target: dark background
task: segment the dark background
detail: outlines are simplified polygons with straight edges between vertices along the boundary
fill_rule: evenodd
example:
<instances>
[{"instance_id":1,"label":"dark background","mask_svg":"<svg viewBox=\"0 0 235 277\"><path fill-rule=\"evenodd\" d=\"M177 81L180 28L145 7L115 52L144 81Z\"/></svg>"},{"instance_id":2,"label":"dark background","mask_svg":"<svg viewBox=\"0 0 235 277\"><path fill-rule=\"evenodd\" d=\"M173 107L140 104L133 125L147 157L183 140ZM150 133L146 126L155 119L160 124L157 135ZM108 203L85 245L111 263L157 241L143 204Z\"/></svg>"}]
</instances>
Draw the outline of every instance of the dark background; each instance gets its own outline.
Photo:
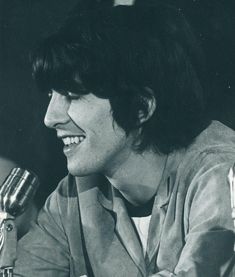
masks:
<instances>
[{"instance_id":1,"label":"dark background","mask_svg":"<svg viewBox=\"0 0 235 277\"><path fill-rule=\"evenodd\" d=\"M60 179L67 174L65 158L62 152L62 148L55 135L55 132L44 127L43 119L49 99L39 93L31 76L31 68L29 58L29 53L35 46L39 40L55 31L57 27L61 24L70 8L77 1L39 0L41 1L25 0L0 0L0 155L18 162L20 166L34 171L39 177L41 181L41 186L36 196L36 201L39 207L41 206L48 195L57 185Z\"/></svg>"},{"instance_id":2,"label":"dark background","mask_svg":"<svg viewBox=\"0 0 235 277\"><path fill-rule=\"evenodd\" d=\"M39 94L31 77L31 70L29 60L29 53L35 46L40 39L55 31L65 19L67 12L79 1L71 0L0 0L0 122L0 154L18 161L22 165L35 171L41 179L43 187L40 191L38 201L43 201L49 192L56 186L58 182L66 173L66 164L61 148L52 131L46 129L43 124L43 119L48 101L46 97ZM181 9L190 22L205 51L208 63L208 101L207 110L211 117L220 121L235 129L235 37L235 9L233 0L222 1L212 0L183 0L167 0L167 2ZM92 3L92 0L85 0L86 2ZM141 0L146 2L149 0Z\"/></svg>"}]
</instances>

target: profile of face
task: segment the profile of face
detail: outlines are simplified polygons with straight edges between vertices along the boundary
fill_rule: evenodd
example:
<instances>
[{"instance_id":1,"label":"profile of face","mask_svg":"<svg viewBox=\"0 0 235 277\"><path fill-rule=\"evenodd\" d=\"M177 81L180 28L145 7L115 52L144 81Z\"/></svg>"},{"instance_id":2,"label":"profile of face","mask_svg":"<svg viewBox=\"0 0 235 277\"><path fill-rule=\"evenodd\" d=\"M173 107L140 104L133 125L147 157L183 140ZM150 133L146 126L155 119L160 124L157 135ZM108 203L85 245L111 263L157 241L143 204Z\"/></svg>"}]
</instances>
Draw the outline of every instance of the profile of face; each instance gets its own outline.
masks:
<instances>
[{"instance_id":1,"label":"profile of face","mask_svg":"<svg viewBox=\"0 0 235 277\"><path fill-rule=\"evenodd\" d=\"M58 138L63 140L64 146L63 152L67 158L67 166L70 173L76 176L84 176L96 173L103 173L107 175L111 174L116 171L121 163L127 159L131 152L134 139L134 135L131 134L127 136L124 130L116 124L113 118L109 100L99 98L91 93L80 96L70 92L66 95L62 95L56 91L52 91L50 102L44 120L46 126L56 130Z\"/></svg>"}]
</instances>

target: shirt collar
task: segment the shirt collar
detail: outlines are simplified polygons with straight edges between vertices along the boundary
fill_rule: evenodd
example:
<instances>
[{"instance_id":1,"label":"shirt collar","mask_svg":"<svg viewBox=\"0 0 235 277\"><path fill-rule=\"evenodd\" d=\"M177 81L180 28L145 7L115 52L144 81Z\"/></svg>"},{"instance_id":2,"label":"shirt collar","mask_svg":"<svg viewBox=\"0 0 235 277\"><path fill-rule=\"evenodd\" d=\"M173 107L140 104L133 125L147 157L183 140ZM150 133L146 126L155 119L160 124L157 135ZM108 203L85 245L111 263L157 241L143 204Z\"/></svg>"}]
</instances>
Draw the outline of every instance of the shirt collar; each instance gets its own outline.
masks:
<instances>
[{"instance_id":1,"label":"shirt collar","mask_svg":"<svg viewBox=\"0 0 235 277\"><path fill-rule=\"evenodd\" d=\"M154 205L156 204L160 207L162 207L168 204L169 200L172 190L174 182L175 177L177 172L177 169L180 163L185 152L185 149L181 149L183 150L178 150L173 152L168 155L163 173L155 198ZM109 185L105 187L108 189L108 194L104 195L102 191L99 192L98 197L99 202L101 203L103 207L109 210L113 211L113 207L115 206L115 201L117 201L117 198L120 198L120 192L109 183ZM108 180L105 181L108 182Z\"/></svg>"}]
</instances>

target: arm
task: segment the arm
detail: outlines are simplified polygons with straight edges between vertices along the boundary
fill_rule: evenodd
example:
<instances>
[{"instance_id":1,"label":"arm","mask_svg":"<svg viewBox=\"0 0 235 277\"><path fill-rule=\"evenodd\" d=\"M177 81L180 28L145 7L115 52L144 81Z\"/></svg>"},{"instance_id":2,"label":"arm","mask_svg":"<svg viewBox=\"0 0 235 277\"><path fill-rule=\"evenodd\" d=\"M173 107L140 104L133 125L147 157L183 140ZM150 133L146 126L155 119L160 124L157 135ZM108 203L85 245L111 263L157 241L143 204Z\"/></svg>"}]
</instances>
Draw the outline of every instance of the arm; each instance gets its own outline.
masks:
<instances>
[{"instance_id":1,"label":"arm","mask_svg":"<svg viewBox=\"0 0 235 277\"><path fill-rule=\"evenodd\" d=\"M17 259L14 271L14 276L19 276L30 277L34 276L41 277L65 277L69 276L69 266L70 258L67 240L62 226L58 204L58 191L55 191L48 199L38 217L37 223L33 225L29 233L19 241L17 251Z\"/></svg>"},{"instance_id":2,"label":"arm","mask_svg":"<svg viewBox=\"0 0 235 277\"><path fill-rule=\"evenodd\" d=\"M161 271L151 276L163 276L168 277L173 276L182 277L186 276L191 277L206 277L225 276L224 273L231 264L235 262L235 256L233 252L234 235L231 214L229 185L227 179L229 165L224 163L213 165L206 163L207 164L198 170L194 169L196 173L192 174L191 182L187 193L184 208L185 243L182 249L180 257L173 273L166 270Z\"/></svg>"}]
</instances>

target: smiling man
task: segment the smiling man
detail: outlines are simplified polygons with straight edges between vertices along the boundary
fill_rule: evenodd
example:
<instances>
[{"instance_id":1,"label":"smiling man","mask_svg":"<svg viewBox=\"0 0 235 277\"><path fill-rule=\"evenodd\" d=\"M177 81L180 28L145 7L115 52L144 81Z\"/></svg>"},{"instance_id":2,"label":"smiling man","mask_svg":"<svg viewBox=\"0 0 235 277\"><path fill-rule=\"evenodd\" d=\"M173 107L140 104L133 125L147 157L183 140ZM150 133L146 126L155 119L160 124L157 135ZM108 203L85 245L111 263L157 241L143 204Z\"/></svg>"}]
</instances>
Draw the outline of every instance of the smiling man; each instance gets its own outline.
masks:
<instances>
[{"instance_id":1,"label":"smiling man","mask_svg":"<svg viewBox=\"0 0 235 277\"><path fill-rule=\"evenodd\" d=\"M202 83L204 71L203 54L189 26L181 12L163 4L154 5L124 6L73 13L64 26L58 32L41 43L33 58L33 75L41 90L49 94L50 101L45 118L45 124L56 131L58 138L63 140L69 175L63 179L56 190L48 199L38 218L37 223L19 244L15 272L16 276L40 276L44 277L87 276L103 277L172 276L207 277L224 276L232 265L234 236L231 213L229 185L227 175L235 160L235 136L233 131L221 123L208 120L205 115Z\"/></svg>"},{"instance_id":2,"label":"smiling man","mask_svg":"<svg viewBox=\"0 0 235 277\"><path fill-rule=\"evenodd\" d=\"M132 142L131 136L127 137L124 130L114 123L111 113L111 107L108 99L102 99L91 93L81 96L77 94L69 92L67 96L53 90L45 119L46 126L56 129L58 138L63 140L64 144L64 153L67 158L67 166L70 173L76 176L82 176L98 172L114 170L120 163L128 158Z\"/></svg>"}]
</instances>

